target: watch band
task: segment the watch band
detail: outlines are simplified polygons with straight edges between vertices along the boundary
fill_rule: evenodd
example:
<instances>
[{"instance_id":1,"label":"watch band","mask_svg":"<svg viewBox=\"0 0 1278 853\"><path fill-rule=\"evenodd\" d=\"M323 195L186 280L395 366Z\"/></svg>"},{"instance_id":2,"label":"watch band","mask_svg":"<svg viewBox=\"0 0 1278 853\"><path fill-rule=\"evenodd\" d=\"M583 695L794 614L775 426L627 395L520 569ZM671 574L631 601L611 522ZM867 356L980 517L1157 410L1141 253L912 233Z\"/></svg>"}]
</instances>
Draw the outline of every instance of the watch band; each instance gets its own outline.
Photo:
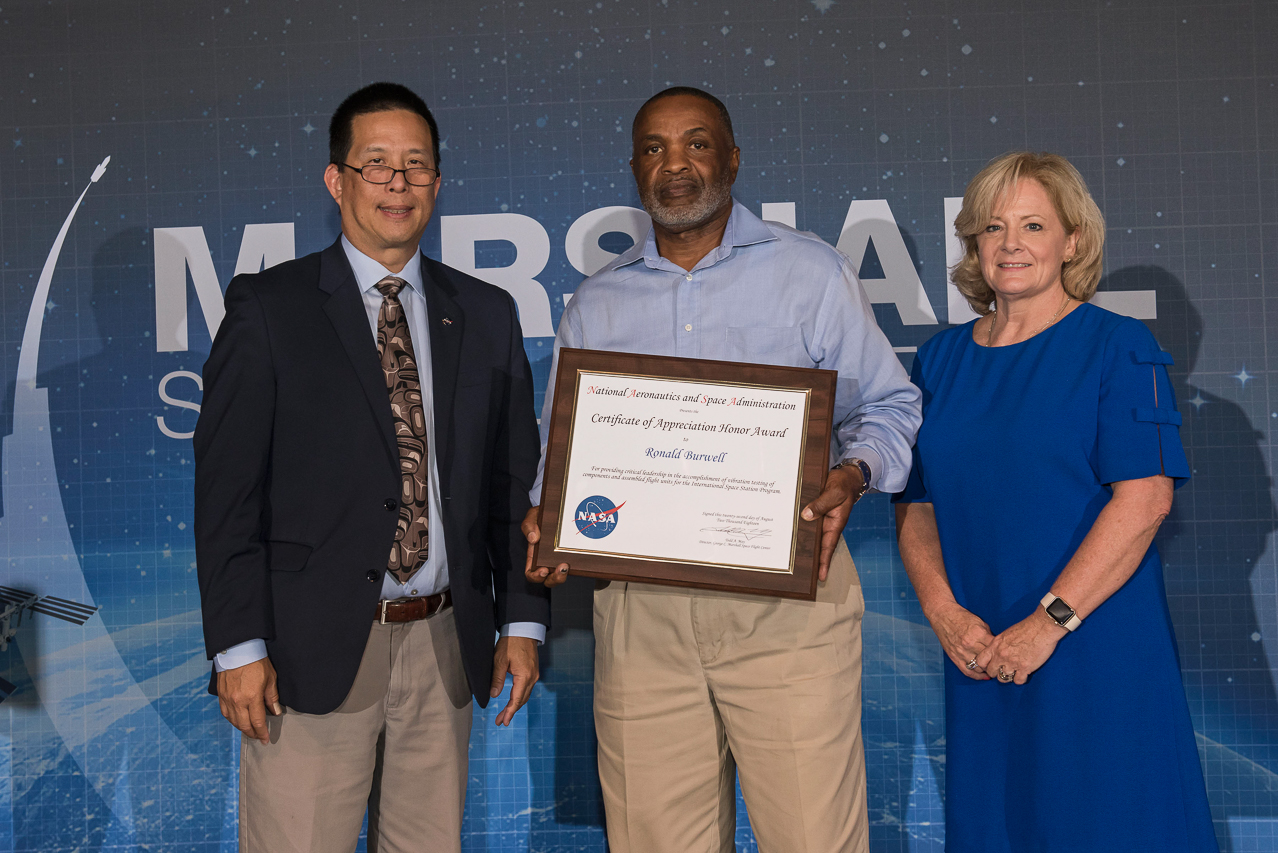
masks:
<instances>
[{"instance_id":1,"label":"watch band","mask_svg":"<svg viewBox=\"0 0 1278 853\"><path fill-rule=\"evenodd\" d=\"M857 467L861 474L863 479L863 484L860 492L856 496L855 500L858 500L866 494L870 489L870 483L872 476L872 472L868 464L863 460L854 457L840 462L834 466L831 470L836 470L846 467Z\"/></svg>"},{"instance_id":2,"label":"watch band","mask_svg":"<svg viewBox=\"0 0 1278 853\"><path fill-rule=\"evenodd\" d=\"M1062 627L1072 632L1078 628L1083 621L1069 605L1062 599L1049 591L1041 600L1041 604L1051 619ZM1066 608L1069 615L1064 617L1064 621L1056 615L1051 612L1052 605L1058 602Z\"/></svg>"}]
</instances>

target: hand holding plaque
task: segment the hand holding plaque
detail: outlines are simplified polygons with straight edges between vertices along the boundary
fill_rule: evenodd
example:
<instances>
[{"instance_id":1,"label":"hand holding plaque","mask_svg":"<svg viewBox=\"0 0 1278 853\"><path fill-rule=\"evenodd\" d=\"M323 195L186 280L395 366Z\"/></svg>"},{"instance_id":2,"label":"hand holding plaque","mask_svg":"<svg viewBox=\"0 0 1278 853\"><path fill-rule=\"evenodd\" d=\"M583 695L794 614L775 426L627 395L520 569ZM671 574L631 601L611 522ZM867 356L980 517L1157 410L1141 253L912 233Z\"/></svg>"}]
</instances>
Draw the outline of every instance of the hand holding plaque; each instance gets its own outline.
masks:
<instances>
[{"instance_id":1,"label":"hand holding plaque","mask_svg":"<svg viewBox=\"0 0 1278 853\"><path fill-rule=\"evenodd\" d=\"M827 472L836 374L832 371L570 349L561 349L549 438L534 565L570 563L574 574L611 579L661 583L810 599L815 598L821 519L802 521L798 511L819 494Z\"/></svg>"}]
</instances>

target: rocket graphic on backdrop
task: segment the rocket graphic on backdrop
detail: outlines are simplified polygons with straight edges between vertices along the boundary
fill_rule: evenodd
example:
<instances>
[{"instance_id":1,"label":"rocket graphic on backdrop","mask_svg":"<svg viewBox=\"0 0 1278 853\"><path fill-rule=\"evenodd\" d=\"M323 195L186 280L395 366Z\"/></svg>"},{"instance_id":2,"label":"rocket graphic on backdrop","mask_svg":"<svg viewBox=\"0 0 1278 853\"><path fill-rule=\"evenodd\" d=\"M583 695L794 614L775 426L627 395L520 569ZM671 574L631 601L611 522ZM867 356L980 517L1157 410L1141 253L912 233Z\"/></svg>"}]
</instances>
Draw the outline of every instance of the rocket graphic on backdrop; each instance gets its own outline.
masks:
<instances>
[{"instance_id":1,"label":"rocket graphic on backdrop","mask_svg":"<svg viewBox=\"0 0 1278 853\"><path fill-rule=\"evenodd\" d=\"M88 191L102 178L111 159L107 157L94 169L90 181L66 217L41 271L26 321L14 390L12 434L4 438L0 455L0 479L4 506L0 526L0 560L7 584L24 597L36 596L35 612L49 611L60 600L60 611L83 621L44 619L38 630L23 630L14 642L28 665L41 706L81 771L106 802L116 802L119 784L146 785L135 776L131 781L121 768L159 761L184 779L206 778L207 771L164 721L136 681L107 630L88 587L71 535L59 488L51 435L48 390L36 386L41 333L52 279L65 238ZM156 839L141 837L158 828L139 828L139 844ZM144 800L158 796L158 792L141 791Z\"/></svg>"}]
</instances>

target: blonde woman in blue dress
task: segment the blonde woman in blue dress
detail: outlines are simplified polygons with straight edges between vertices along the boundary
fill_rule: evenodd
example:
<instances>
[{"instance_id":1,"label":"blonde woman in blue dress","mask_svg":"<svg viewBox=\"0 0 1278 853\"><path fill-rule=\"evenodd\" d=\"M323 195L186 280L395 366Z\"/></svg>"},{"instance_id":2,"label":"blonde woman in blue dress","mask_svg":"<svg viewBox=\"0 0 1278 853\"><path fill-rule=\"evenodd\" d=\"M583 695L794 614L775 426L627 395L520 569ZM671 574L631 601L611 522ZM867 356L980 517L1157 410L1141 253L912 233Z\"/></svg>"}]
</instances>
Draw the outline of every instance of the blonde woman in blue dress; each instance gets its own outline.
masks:
<instances>
[{"instance_id":1,"label":"blonde woman in blue dress","mask_svg":"<svg viewBox=\"0 0 1278 853\"><path fill-rule=\"evenodd\" d=\"M980 318L936 335L918 351L912 377L923 393L924 416L908 487L895 497L900 550L907 571L947 657L947 850L953 853L1217 851L1153 537L1190 472L1177 430L1181 421L1165 369L1171 361L1142 323L1088 304L1101 275L1104 220L1077 170L1061 156L1021 153L1006 154L987 165L968 186L955 226L966 247L954 279Z\"/></svg>"}]
</instances>

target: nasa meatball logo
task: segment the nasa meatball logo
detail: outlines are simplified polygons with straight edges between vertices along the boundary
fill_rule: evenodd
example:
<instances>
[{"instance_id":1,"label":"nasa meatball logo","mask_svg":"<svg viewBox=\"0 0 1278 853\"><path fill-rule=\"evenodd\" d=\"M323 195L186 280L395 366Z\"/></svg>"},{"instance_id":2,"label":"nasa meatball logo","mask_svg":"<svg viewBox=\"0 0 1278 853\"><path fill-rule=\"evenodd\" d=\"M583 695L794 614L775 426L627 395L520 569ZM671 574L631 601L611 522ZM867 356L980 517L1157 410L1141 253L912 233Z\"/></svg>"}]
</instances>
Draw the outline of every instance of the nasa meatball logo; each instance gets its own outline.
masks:
<instances>
[{"instance_id":1,"label":"nasa meatball logo","mask_svg":"<svg viewBox=\"0 0 1278 853\"><path fill-rule=\"evenodd\" d=\"M619 509L625 504L616 505L608 498L601 496L592 496L585 499L578 505L574 520L579 533L591 539L601 539L613 532L619 523Z\"/></svg>"}]
</instances>

